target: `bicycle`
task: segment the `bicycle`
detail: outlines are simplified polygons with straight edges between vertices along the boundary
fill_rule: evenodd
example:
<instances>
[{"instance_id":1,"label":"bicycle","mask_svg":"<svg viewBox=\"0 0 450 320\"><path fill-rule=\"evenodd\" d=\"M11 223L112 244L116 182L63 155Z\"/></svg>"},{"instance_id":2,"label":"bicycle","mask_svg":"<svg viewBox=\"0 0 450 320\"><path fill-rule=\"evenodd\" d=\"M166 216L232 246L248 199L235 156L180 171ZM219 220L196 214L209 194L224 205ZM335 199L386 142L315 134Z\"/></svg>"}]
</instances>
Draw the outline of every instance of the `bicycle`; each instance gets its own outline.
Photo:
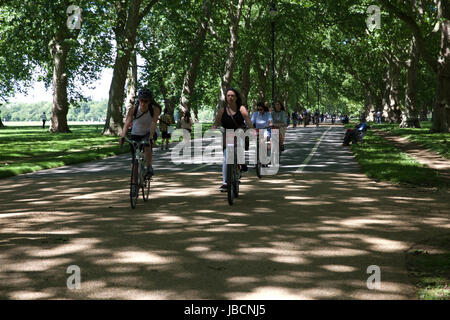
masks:
<instances>
[{"instance_id":1,"label":"bicycle","mask_svg":"<svg viewBox=\"0 0 450 320\"><path fill-rule=\"evenodd\" d=\"M148 143L146 140L136 141L125 138L125 141L129 143L132 151L132 165L130 187L130 201L132 209L136 208L137 200L139 196L139 190L141 188L144 202L148 201L150 192L150 186L151 178L146 173L146 159L144 149L144 144Z\"/></svg>"},{"instance_id":2,"label":"bicycle","mask_svg":"<svg viewBox=\"0 0 450 320\"><path fill-rule=\"evenodd\" d=\"M255 168L257 177L261 179L262 178L261 169L263 166L263 165L260 160L260 130L267 130L267 128L263 128L265 129L255 129L256 133L257 133L256 146L257 146L256 153L257 159ZM264 144L268 143L266 141L265 140ZM268 141L269 138L267 138L267 141Z\"/></svg>"},{"instance_id":3,"label":"bicycle","mask_svg":"<svg viewBox=\"0 0 450 320\"><path fill-rule=\"evenodd\" d=\"M230 206L233 205L234 198L238 198L239 194L240 172L237 162L237 139L234 135L232 143L226 140L227 146L232 146L234 151L233 154L233 160L231 164L227 162L226 168L226 172L227 194L228 202Z\"/></svg>"}]
</instances>

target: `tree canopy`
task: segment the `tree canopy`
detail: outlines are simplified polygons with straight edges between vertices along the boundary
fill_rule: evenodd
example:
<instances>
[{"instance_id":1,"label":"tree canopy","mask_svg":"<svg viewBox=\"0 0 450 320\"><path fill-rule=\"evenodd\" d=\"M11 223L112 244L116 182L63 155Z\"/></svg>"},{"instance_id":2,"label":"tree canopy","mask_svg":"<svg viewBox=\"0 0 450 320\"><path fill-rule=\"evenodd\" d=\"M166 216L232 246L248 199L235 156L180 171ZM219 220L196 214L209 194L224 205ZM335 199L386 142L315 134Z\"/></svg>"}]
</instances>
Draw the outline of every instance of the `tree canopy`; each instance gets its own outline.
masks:
<instances>
[{"instance_id":1,"label":"tree canopy","mask_svg":"<svg viewBox=\"0 0 450 320\"><path fill-rule=\"evenodd\" d=\"M193 112L196 118L201 110L217 111L224 86L238 88L250 110L257 101L281 101L289 110L318 109L323 112L358 113L370 117L377 111L382 111L387 121L405 126L420 126L420 120L433 110L433 131L448 132L450 121L450 102L449 7L444 1L416 0L389 0L369 1L331 0L321 1L295 0L276 1L266 0L201 0L79 1L76 5L80 12L79 30L69 24L78 11L68 11L69 1L36 1L32 3L11 0L0 2L0 98L6 101L17 92L25 91L37 80L45 81L55 91L52 111L56 132L68 129L57 126L67 117L69 106L76 109L84 101L78 86L96 81L102 68L112 67L114 72L106 114L105 133L119 134L123 124L128 83L128 98L133 100L136 87L148 86L171 113L177 110ZM133 69L138 82L132 80Z\"/></svg>"}]
</instances>

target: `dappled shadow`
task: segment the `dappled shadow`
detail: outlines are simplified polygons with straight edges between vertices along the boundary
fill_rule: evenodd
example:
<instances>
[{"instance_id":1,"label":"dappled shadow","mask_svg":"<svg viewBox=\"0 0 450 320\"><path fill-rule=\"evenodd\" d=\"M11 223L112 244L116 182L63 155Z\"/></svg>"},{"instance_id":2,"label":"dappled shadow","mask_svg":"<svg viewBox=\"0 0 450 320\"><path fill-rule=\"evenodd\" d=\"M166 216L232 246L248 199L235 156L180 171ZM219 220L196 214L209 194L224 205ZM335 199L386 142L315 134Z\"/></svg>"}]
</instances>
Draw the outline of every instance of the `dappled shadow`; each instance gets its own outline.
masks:
<instances>
[{"instance_id":1,"label":"dappled shadow","mask_svg":"<svg viewBox=\"0 0 450 320\"><path fill-rule=\"evenodd\" d=\"M416 297L405 270L404 253L413 242L430 234L448 233L450 229L448 191L414 188L402 188L372 181L360 174L282 174L257 180L253 172L242 179L241 193L234 206L229 206L224 193L217 192L221 176L216 172L195 173L164 173L154 178L150 203L144 203L140 197L136 210L132 210L128 202L128 175L52 176L25 176L0 180L0 299L52 299L59 298L82 299L381 299L408 299ZM70 290L66 288L67 268L70 264L81 267L81 290ZM370 265L381 266L381 290L368 290L366 283L370 275L366 271Z\"/></svg>"}]
</instances>

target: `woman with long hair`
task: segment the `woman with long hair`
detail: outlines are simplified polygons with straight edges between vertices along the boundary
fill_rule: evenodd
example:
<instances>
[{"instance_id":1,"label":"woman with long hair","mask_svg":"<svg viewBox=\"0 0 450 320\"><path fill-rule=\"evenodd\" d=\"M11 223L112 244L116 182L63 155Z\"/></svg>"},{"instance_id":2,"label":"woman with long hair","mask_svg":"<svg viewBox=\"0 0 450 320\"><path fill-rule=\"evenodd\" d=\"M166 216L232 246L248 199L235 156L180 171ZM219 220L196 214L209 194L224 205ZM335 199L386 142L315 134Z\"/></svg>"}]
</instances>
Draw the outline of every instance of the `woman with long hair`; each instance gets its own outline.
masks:
<instances>
[{"instance_id":1,"label":"woman with long hair","mask_svg":"<svg viewBox=\"0 0 450 320\"><path fill-rule=\"evenodd\" d=\"M226 92L226 100L224 104L220 109L217 114L215 121L211 129L216 129L219 124L225 129L231 129L236 130L240 128L244 128L244 122L247 124L248 128L254 128L250 120L247 110L243 104L239 93L236 89L232 88L228 88ZM223 145L224 154L222 170L222 186L218 189L222 192L227 191L226 176L226 144ZM246 165L242 165L241 171L244 171L248 170Z\"/></svg>"}]
</instances>

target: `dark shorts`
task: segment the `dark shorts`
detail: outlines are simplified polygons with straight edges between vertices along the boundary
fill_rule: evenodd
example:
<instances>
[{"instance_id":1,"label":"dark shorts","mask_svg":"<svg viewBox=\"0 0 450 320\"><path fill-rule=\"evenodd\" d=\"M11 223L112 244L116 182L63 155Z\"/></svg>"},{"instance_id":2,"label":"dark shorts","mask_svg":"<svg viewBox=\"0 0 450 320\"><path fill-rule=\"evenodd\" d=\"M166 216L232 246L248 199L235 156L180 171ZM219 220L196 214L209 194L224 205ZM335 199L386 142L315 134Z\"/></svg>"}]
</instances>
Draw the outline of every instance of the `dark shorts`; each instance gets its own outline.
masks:
<instances>
[{"instance_id":1,"label":"dark shorts","mask_svg":"<svg viewBox=\"0 0 450 320\"><path fill-rule=\"evenodd\" d=\"M138 142L143 140L144 138L145 140L147 142L142 145L145 147L150 147L149 139L150 133L149 133L145 135L131 135L130 140L136 141ZM133 145L130 145L130 149L132 156L134 153ZM134 158L134 156L133 155L131 161L133 164Z\"/></svg>"},{"instance_id":2,"label":"dark shorts","mask_svg":"<svg viewBox=\"0 0 450 320\"><path fill-rule=\"evenodd\" d=\"M150 146L150 145L149 141L150 133L145 134L147 135L131 135L130 140L137 141L142 141L143 139L147 142L143 144L145 145L143 146Z\"/></svg>"},{"instance_id":3,"label":"dark shorts","mask_svg":"<svg viewBox=\"0 0 450 320\"><path fill-rule=\"evenodd\" d=\"M170 134L166 131L167 132L162 131L161 133L162 139L169 139L171 138L171 134Z\"/></svg>"}]
</instances>

